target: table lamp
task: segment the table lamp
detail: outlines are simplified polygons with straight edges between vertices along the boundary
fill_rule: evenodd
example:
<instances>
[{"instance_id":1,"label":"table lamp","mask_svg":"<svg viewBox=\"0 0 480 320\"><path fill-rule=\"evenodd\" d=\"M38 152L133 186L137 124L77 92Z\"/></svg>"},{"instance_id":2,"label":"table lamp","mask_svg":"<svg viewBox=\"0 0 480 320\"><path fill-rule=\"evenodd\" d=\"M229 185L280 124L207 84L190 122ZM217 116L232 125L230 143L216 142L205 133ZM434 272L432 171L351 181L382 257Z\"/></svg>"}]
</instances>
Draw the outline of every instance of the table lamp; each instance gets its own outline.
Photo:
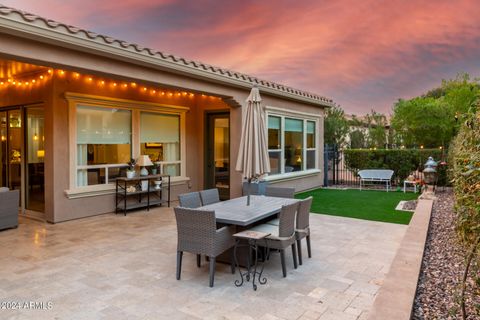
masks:
<instances>
[{"instance_id":1,"label":"table lamp","mask_svg":"<svg viewBox=\"0 0 480 320\"><path fill-rule=\"evenodd\" d=\"M149 174L147 169L144 167L148 166L152 166L153 164L148 155L140 155L136 162L136 164L142 168L140 172L141 177L142 176L146 176Z\"/></svg>"}]
</instances>

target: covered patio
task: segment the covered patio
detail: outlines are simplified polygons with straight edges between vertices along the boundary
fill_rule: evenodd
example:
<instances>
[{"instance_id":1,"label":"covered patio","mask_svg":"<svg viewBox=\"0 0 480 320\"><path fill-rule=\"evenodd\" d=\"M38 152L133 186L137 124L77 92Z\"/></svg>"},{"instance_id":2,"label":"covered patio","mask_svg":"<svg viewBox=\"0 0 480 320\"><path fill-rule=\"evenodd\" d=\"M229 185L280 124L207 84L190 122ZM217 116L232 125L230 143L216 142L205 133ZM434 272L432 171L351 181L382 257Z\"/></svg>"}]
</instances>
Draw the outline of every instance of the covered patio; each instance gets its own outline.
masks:
<instances>
[{"instance_id":1,"label":"covered patio","mask_svg":"<svg viewBox=\"0 0 480 320\"><path fill-rule=\"evenodd\" d=\"M264 271L269 282L254 292L249 283L238 289L233 283L239 274L231 275L229 265L217 264L215 288L208 288L208 263L197 269L195 255L185 253L181 281L175 280L175 267L177 234L173 208L157 208L149 211L136 211L124 217L107 214L53 225L41 222L21 220L21 227L0 233L1 250L10 254L0 256L1 293L5 301L28 302L45 302L45 310L2 310L2 319L51 319L55 317L73 319L307 319L365 319L400 244L407 226L314 214L309 218L312 231L312 259L305 258L302 266L294 271L289 251L287 255L288 278L282 277L278 254L273 254ZM51 308L46 307L51 302Z\"/></svg>"}]
</instances>

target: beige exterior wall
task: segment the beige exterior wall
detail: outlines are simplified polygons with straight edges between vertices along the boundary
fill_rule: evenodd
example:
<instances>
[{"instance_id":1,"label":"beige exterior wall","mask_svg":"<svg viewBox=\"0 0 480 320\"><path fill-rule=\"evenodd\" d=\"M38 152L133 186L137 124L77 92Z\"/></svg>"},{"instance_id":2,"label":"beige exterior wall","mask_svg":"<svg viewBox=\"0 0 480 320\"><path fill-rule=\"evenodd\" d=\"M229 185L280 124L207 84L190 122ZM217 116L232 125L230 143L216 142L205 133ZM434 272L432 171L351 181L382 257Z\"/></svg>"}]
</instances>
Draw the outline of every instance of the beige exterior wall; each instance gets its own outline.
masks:
<instances>
[{"instance_id":1,"label":"beige exterior wall","mask_svg":"<svg viewBox=\"0 0 480 320\"><path fill-rule=\"evenodd\" d=\"M91 197L68 199L65 193L70 187L69 148L70 148L68 103L65 97L65 92L70 92L124 99L154 102L159 104L176 105L190 108L186 115L186 176L191 179L186 183L175 186L171 197L176 201L176 194L184 192L202 189L204 185L204 139L205 112L211 110L229 110L231 135L230 148L230 170L231 198L241 195L241 174L235 171L235 166L241 131L242 111L238 106L243 105L249 90L212 81L212 82L151 67L144 66L141 62L135 64L41 43L0 33L0 58L9 59L42 65L119 81L134 81L141 85L168 90L186 91L195 93L195 99L179 97L174 101L140 94L133 91L112 90L86 84L56 75L51 84L29 95L24 94L22 100L13 96L0 100L0 105L21 104L29 101L42 100L45 106L46 144L45 172L46 190L46 219L52 223L114 211L114 194ZM320 117L319 129L321 133L318 143L318 151L319 167L322 172L314 175L291 178L287 181L271 181L276 184L294 186L298 191L318 187L323 183L323 107L262 93L263 102L265 106L313 114ZM223 99L204 99L197 93L202 93L214 95Z\"/></svg>"}]
</instances>

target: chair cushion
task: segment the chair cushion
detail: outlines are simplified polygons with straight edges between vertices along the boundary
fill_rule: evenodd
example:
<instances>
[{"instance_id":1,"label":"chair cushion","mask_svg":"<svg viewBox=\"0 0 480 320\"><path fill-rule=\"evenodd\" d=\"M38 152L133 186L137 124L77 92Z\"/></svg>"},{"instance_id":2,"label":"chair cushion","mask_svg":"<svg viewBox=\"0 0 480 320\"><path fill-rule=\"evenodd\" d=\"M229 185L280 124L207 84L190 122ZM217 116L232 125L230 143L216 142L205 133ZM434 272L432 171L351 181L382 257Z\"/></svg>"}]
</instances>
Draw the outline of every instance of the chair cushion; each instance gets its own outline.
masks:
<instances>
[{"instance_id":1,"label":"chair cushion","mask_svg":"<svg viewBox=\"0 0 480 320\"><path fill-rule=\"evenodd\" d=\"M2 192L6 192L10 191L9 188L5 187L0 187L0 194Z\"/></svg>"}]
</instances>

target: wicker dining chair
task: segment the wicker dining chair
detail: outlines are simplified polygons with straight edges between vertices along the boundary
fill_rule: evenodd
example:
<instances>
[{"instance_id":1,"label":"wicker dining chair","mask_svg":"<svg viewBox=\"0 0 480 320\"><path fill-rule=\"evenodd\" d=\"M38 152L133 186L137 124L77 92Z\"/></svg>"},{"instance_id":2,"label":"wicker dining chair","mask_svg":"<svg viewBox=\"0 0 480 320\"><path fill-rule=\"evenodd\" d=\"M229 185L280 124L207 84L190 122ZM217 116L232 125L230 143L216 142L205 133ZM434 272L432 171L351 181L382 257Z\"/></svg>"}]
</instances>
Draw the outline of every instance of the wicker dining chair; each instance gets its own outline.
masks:
<instances>
[{"instance_id":1,"label":"wicker dining chair","mask_svg":"<svg viewBox=\"0 0 480 320\"><path fill-rule=\"evenodd\" d=\"M295 235L297 244L298 258L299 263L301 266L303 262L302 257L302 253L301 240L306 237L308 257L311 258L310 230L309 225L309 219L311 207L313 199L312 197L309 197L301 201L300 201L296 217ZM269 221L266 223L271 225L278 226L279 224L279 219L277 218Z\"/></svg>"},{"instance_id":2,"label":"wicker dining chair","mask_svg":"<svg viewBox=\"0 0 480 320\"><path fill-rule=\"evenodd\" d=\"M291 246L294 266L297 270L297 259L295 231L295 217L298 207L298 202L291 204L282 206L279 216L279 225L277 226L269 224L261 224L250 229L250 230L268 233L271 234L265 238L268 249L276 249L280 251L280 255L282 268L283 277L286 277L285 249Z\"/></svg>"},{"instance_id":3,"label":"wicker dining chair","mask_svg":"<svg viewBox=\"0 0 480 320\"><path fill-rule=\"evenodd\" d=\"M306 237L307 249L308 257L311 258L311 250L310 235L309 220L310 212L313 198L310 196L300 202L297 213L295 235L297 243L297 247L299 264L302 265L302 253L301 240Z\"/></svg>"},{"instance_id":4,"label":"wicker dining chair","mask_svg":"<svg viewBox=\"0 0 480 320\"><path fill-rule=\"evenodd\" d=\"M197 265L199 255L206 255L209 259L209 285L213 288L216 261L216 257L234 246L234 228L225 226L217 230L216 226L215 211L198 210L187 208L177 207L174 208L177 226L178 241L177 244L177 256L176 279L180 281L183 252L189 252L197 255ZM232 249L231 264L231 271L235 274L235 267L233 253Z\"/></svg>"},{"instance_id":5,"label":"wicker dining chair","mask_svg":"<svg viewBox=\"0 0 480 320\"><path fill-rule=\"evenodd\" d=\"M265 195L268 196L273 197L290 198L294 198L295 188L281 187L277 187L267 186L266 188Z\"/></svg>"},{"instance_id":6,"label":"wicker dining chair","mask_svg":"<svg viewBox=\"0 0 480 320\"><path fill-rule=\"evenodd\" d=\"M215 203L220 202L219 193L218 189L216 188L212 188L214 189L211 189L200 191L200 196L202 203L203 206Z\"/></svg>"},{"instance_id":7,"label":"wicker dining chair","mask_svg":"<svg viewBox=\"0 0 480 320\"><path fill-rule=\"evenodd\" d=\"M180 207L189 208L197 208L202 206L202 204L199 192L192 192L188 193L178 195L179 203Z\"/></svg>"}]
</instances>

